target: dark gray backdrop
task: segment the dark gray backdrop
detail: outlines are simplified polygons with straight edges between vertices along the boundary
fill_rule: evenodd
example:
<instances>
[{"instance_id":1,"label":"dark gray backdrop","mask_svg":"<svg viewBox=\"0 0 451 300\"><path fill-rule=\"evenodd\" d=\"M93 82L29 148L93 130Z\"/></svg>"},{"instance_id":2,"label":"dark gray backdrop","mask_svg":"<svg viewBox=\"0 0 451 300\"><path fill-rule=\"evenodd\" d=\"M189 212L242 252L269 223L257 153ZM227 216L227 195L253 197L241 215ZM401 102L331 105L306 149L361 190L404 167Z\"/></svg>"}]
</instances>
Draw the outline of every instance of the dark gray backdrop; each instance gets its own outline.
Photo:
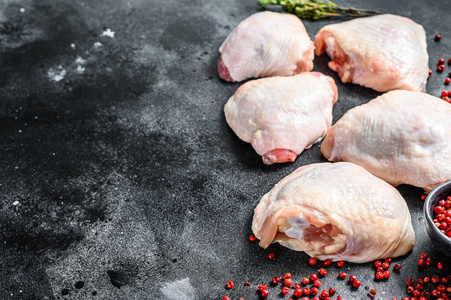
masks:
<instances>
[{"instance_id":1,"label":"dark gray backdrop","mask_svg":"<svg viewBox=\"0 0 451 300\"><path fill-rule=\"evenodd\" d=\"M296 281L318 269L307 265L308 256L272 244L267 251L248 241L253 211L261 196L283 177L302 165L324 161L317 145L306 151L292 164L265 166L250 145L240 141L228 127L223 116L223 105L239 86L221 81L216 72L219 45L239 22L260 9L253 0L131 1L60 1L2 0L0 6L0 299L220 299L225 295L257 300L256 285L269 282L272 276L292 272ZM337 268L332 266L322 286L334 286L345 299L367 299L367 287L376 287L379 292L377 300L405 296L405 279L409 276L432 275L436 270L418 270L416 263L419 253L426 251L439 260L440 254L431 246L424 227L420 189L403 186L398 188L409 204L418 242L410 255L396 260L404 267L385 282L375 282L371 264L358 265L346 264L343 270L360 278L363 286L357 291L336 278ZM438 58L451 58L451 36L448 22L451 10L448 2L443 0L365 1L339 1L344 5L380 10L409 17L425 27L431 66L434 70ZM334 121L338 120L348 109L373 99L378 93L355 85L338 83L339 100L334 109ZM444 74L433 73L427 88L428 93L438 96L444 87L443 82L451 68L447 66ZM341 21L340 20L304 21L311 38L326 24ZM340 80L327 67L327 57L315 58L315 69ZM271 288L269 299L282 299L279 288ZM232 279L237 286L231 291L226 291L223 284ZM442 41L434 43L433 36L442 33ZM275 252L275 261L266 259L269 252ZM243 281L252 281L252 287L244 288Z\"/></svg>"}]
</instances>

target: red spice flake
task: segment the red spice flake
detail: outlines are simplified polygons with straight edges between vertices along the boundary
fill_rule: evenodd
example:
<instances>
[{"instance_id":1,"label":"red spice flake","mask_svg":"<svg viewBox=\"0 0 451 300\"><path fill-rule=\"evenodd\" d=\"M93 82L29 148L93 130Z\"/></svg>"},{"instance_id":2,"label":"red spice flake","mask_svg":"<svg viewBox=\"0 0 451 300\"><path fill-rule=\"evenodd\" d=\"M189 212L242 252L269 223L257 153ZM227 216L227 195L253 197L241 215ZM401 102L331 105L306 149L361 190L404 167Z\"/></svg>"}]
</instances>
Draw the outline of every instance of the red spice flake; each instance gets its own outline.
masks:
<instances>
[{"instance_id":1,"label":"red spice flake","mask_svg":"<svg viewBox=\"0 0 451 300\"><path fill-rule=\"evenodd\" d=\"M232 281L228 281L226 284L226 288L228 289L232 289L234 287L234 283Z\"/></svg>"},{"instance_id":2,"label":"red spice flake","mask_svg":"<svg viewBox=\"0 0 451 300\"><path fill-rule=\"evenodd\" d=\"M370 288L368 295L371 297L375 297L377 293L377 290L373 288L371 290Z\"/></svg>"},{"instance_id":3,"label":"red spice flake","mask_svg":"<svg viewBox=\"0 0 451 300\"><path fill-rule=\"evenodd\" d=\"M301 297L303 293L301 289L295 289L294 293L292 294L296 297Z\"/></svg>"},{"instance_id":4,"label":"red spice flake","mask_svg":"<svg viewBox=\"0 0 451 300\"><path fill-rule=\"evenodd\" d=\"M438 276L435 275L431 277L431 282L434 284L438 284L440 281Z\"/></svg>"},{"instance_id":5,"label":"red spice flake","mask_svg":"<svg viewBox=\"0 0 451 300\"><path fill-rule=\"evenodd\" d=\"M275 256L274 253L269 253L268 256L269 259L272 260L276 257Z\"/></svg>"},{"instance_id":6,"label":"red spice flake","mask_svg":"<svg viewBox=\"0 0 451 300\"><path fill-rule=\"evenodd\" d=\"M324 260L323 264L325 267L330 266L331 262L331 260L329 259L325 259L327 260Z\"/></svg>"},{"instance_id":7,"label":"red spice flake","mask_svg":"<svg viewBox=\"0 0 451 300\"><path fill-rule=\"evenodd\" d=\"M381 280L385 278L384 273L382 272L377 272L376 274L376 278L379 280Z\"/></svg>"},{"instance_id":8,"label":"red spice flake","mask_svg":"<svg viewBox=\"0 0 451 300\"><path fill-rule=\"evenodd\" d=\"M342 272L338 274L338 277L342 279L345 279L347 277L347 273L343 272Z\"/></svg>"},{"instance_id":9,"label":"red spice flake","mask_svg":"<svg viewBox=\"0 0 451 300\"><path fill-rule=\"evenodd\" d=\"M342 261L337 261L337 266L340 268L344 266L344 262Z\"/></svg>"},{"instance_id":10,"label":"red spice flake","mask_svg":"<svg viewBox=\"0 0 451 300\"><path fill-rule=\"evenodd\" d=\"M282 294L287 295L289 292L289 288L287 287L283 287L282 290Z\"/></svg>"},{"instance_id":11,"label":"red spice flake","mask_svg":"<svg viewBox=\"0 0 451 300\"><path fill-rule=\"evenodd\" d=\"M254 235L250 235L249 238L250 241L253 242L257 239L256 238Z\"/></svg>"},{"instance_id":12,"label":"red spice flake","mask_svg":"<svg viewBox=\"0 0 451 300\"><path fill-rule=\"evenodd\" d=\"M437 264L437 268L440 270L442 270L444 268L444 264L440 262Z\"/></svg>"},{"instance_id":13,"label":"red spice flake","mask_svg":"<svg viewBox=\"0 0 451 300\"><path fill-rule=\"evenodd\" d=\"M393 268L395 271L398 271L402 269L402 266L399 264L395 264Z\"/></svg>"},{"instance_id":14,"label":"red spice flake","mask_svg":"<svg viewBox=\"0 0 451 300\"><path fill-rule=\"evenodd\" d=\"M321 293L321 294L320 298L325 299L323 298L329 297L329 293L328 290L323 290Z\"/></svg>"},{"instance_id":15,"label":"red spice flake","mask_svg":"<svg viewBox=\"0 0 451 300\"><path fill-rule=\"evenodd\" d=\"M302 281L302 285L304 285L304 286L310 283L310 280L307 278L303 278Z\"/></svg>"},{"instance_id":16,"label":"red spice flake","mask_svg":"<svg viewBox=\"0 0 451 300\"><path fill-rule=\"evenodd\" d=\"M292 280L289 278L288 278L284 280L284 285L287 287L291 287L292 283Z\"/></svg>"},{"instance_id":17,"label":"red spice flake","mask_svg":"<svg viewBox=\"0 0 451 300\"><path fill-rule=\"evenodd\" d=\"M361 282L360 281L356 279L352 284L354 288L359 288L361 286Z\"/></svg>"},{"instance_id":18,"label":"red spice flake","mask_svg":"<svg viewBox=\"0 0 451 300\"><path fill-rule=\"evenodd\" d=\"M314 282L314 280L315 282L318 278L317 274L313 273L310 275L310 280Z\"/></svg>"},{"instance_id":19,"label":"red spice flake","mask_svg":"<svg viewBox=\"0 0 451 300\"><path fill-rule=\"evenodd\" d=\"M267 285L259 285L258 288L260 291L265 290L267 289Z\"/></svg>"},{"instance_id":20,"label":"red spice flake","mask_svg":"<svg viewBox=\"0 0 451 300\"><path fill-rule=\"evenodd\" d=\"M283 279L288 279L292 277L291 273L286 273L283 275Z\"/></svg>"},{"instance_id":21,"label":"red spice flake","mask_svg":"<svg viewBox=\"0 0 451 300\"><path fill-rule=\"evenodd\" d=\"M306 287L302 290L302 291L304 295L309 295L310 293L310 289Z\"/></svg>"},{"instance_id":22,"label":"red spice flake","mask_svg":"<svg viewBox=\"0 0 451 300\"><path fill-rule=\"evenodd\" d=\"M445 59L442 58L438 60L438 64L441 65L443 65L445 63Z\"/></svg>"},{"instance_id":23,"label":"red spice flake","mask_svg":"<svg viewBox=\"0 0 451 300\"><path fill-rule=\"evenodd\" d=\"M330 288L329 289L329 295L332 296L336 293L336 289L332 287Z\"/></svg>"},{"instance_id":24,"label":"red spice flake","mask_svg":"<svg viewBox=\"0 0 451 300\"><path fill-rule=\"evenodd\" d=\"M426 266L426 261L423 259L419 259L418 261L418 265L419 267L423 267Z\"/></svg>"},{"instance_id":25,"label":"red spice flake","mask_svg":"<svg viewBox=\"0 0 451 300\"><path fill-rule=\"evenodd\" d=\"M251 282L245 282L244 285L246 287L251 285Z\"/></svg>"},{"instance_id":26,"label":"red spice flake","mask_svg":"<svg viewBox=\"0 0 451 300\"><path fill-rule=\"evenodd\" d=\"M427 194L422 194L421 196L421 200L425 200L427 196L425 195Z\"/></svg>"},{"instance_id":27,"label":"red spice flake","mask_svg":"<svg viewBox=\"0 0 451 300\"><path fill-rule=\"evenodd\" d=\"M313 286L317 288L321 287L321 282L319 280L315 280L313 283Z\"/></svg>"},{"instance_id":28,"label":"red spice flake","mask_svg":"<svg viewBox=\"0 0 451 300\"><path fill-rule=\"evenodd\" d=\"M309 263L312 267L313 266L317 264L317 259L312 257L312 258L309 259Z\"/></svg>"},{"instance_id":29,"label":"red spice flake","mask_svg":"<svg viewBox=\"0 0 451 300\"><path fill-rule=\"evenodd\" d=\"M276 285L281 281L279 280L281 280L279 276L274 276L272 279L272 283Z\"/></svg>"},{"instance_id":30,"label":"red spice flake","mask_svg":"<svg viewBox=\"0 0 451 300\"><path fill-rule=\"evenodd\" d=\"M437 34L436 36L435 34L434 40L436 41L440 41L442 37L441 35Z\"/></svg>"},{"instance_id":31,"label":"red spice flake","mask_svg":"<svg viewBox=\"0 0 451 300\"><path fill-rule=\"evenodd\" d=\"M328 271L322 268L320 268L319 272L321 276L323 276L327 275L328 272L326 272Z\"/></svg>"},{"instance_id":32,"label":"red spice flake","mask_svg":"<svg viewBox=\"0 0 451 300\"><path fill-rule=\"evenodd\" d=\"M318 294L318 292L319 292L317 287L312 287L310 290L310 295L313 295L314 296Z\"/></svg>"},{"instance_id":33,"label":"red spice flake","mask_svg":"<svg viewBox=\"0 0 451 300\"><path fill-rule=\"evenodd\" d=\"M263 298L267 298L269 296L269 292L267 290L263 290L261 291L261 295Z\"/></svg>"}]
</instances>

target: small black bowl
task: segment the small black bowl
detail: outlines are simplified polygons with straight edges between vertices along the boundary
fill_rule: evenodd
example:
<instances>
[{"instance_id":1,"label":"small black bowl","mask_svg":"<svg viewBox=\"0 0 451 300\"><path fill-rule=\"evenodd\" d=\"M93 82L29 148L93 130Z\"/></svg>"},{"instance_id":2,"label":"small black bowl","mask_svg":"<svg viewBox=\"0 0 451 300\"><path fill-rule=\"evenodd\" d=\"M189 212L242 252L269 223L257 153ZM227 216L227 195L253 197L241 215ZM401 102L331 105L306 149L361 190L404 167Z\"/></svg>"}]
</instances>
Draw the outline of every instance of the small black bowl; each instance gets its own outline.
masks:
<instances>
[{"instance_id":1,"label":"small black bowl","mask_svg":"<svg viewBox=\"0 0 451 300\"><path fill-rule=\"evenodd\" d=\"M451 180L440 185L431 191L425 200L424 207L424 213L426 221L426 228L429 236L436 247L447 256L451 257L451 239L440 231L436 226L433 221L433 216L435 207L441 199L446 199L447 196L451 196Z\"/></svg>"}]
</instances>

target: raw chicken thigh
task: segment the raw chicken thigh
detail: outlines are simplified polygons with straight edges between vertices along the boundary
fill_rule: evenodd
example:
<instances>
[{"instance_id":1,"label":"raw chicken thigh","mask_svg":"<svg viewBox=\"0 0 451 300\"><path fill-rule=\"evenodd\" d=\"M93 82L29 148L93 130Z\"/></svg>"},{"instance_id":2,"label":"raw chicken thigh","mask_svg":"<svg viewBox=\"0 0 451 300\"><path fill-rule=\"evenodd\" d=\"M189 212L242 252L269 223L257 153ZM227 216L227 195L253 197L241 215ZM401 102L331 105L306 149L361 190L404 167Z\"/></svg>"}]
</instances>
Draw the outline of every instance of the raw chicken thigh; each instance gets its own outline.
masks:
<instances>
[{"instance_id":1,"label":"raw chicken thigh","mask_svg":"<svg viewBox=\"0 0 451 300\"><path fill-rule=\"evenodd\" d=\"M226 39L221 46L219 50L221 54L218 64L218 72L220 77L227 81L240 81L250 78L254 78L276 76L288 76L312 70L314 54L313 53L314 46L308 35L304 26L300 19L292 15L272 12L260 12L249 17L240 23Z\"/></svg>"},{"instance_id":2,"label":"raw chicken thigh","mask_svg":"<svg viewBox=\"0 0 451 300\"><path fill-rule=\"evenodd\" d=\"M349 111L332 127L327 131L327 136L321 146L321 150L324 156L331 161L347 161L355 163L363 167L376 176L395 186L404 183L423 188L428 191L445 181L451 180L451 105L443 100L424 93L405 91L392 91L376 98L368 103L354 108Z\"/></svg>"},{"instance_id":3,"label":"raw chicken thigh","mask_svg":"<svg viewBox=\"0 0 451 300\"><path fill-rule=\"evenodd\" d=\"M361 263L383 258L405 255L415 244L410 214L405 201L396 189L355 164L342 162L340 163L322 163L303 166L286 177L261 199L254 212L252 227L253 232L260 241L260 246L266 248L272 242L278 242L282 245L297 251L304 251L309 255L320 259L343 260Z\"/></svg>"},{"instance_id":4,"label":"raw chicken thigh","mask_svg":"<svg viewBox=\"0 0 451 300\"><path fill-rule=\"evenodd\" d=\"M262 156L265 164L292 162L305 149L311 147L313 143L323 136L332 123L332 108L338 97L337 88L332 78L317 72L305 73L289 77L273 77L250 81L242 85L228 101L225 106L224 110L227 123L242 140L252 144L257 153Z\"/></svg>"},{"instance_id":5,"label":"raw chicken thigh","mask_svg":"<svg viewBox=\"0 0 451 300\"><path fill-rule=\"evenodd\" d=\"M320 56L325 50L332 60L329 64L330 68L338 73L343 82L351 82L368 87L381 92L399 89L415 91L425 91L428 74L428 57L425 32L422 26L407 18L393 15L387 14L377 16L357 19L337 24L327 25L321 29L315 38L315 53Z\"/></svg>"}]
</instances>

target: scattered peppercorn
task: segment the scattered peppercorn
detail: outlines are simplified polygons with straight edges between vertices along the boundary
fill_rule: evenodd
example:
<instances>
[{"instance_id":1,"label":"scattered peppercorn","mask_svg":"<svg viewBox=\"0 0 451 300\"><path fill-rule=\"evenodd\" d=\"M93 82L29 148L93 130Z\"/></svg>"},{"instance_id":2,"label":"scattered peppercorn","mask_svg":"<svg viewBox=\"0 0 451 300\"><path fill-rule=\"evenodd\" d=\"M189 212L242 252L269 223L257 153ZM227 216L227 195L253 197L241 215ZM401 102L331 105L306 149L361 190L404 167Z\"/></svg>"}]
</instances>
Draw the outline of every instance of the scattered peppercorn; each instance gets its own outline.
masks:
<instances>
[{"instance_id":1,"label":"scattered peppercorn","mask_svg":"<svg viewBox=\"0 0 451 300\"><path fill-rule=\"evenodd\" d=\"M312 258L309 259L309 263L312 267L313 266L317 264L317 259L312 257Z\"/></svg>"},{"instance_id":2,"label":"scattered peppercorn","mask_svg":"<svg viewBox=\"0 0 451 300\"><path fill-rule=\"evenodd\" d=\"M288 278L284 280L284 285L287 287L291 287L292 283L292 282L291 278Z\"/></svg>"},{"instance_id":3,"label":"scattered peppercorn","mask_svg":"<svg viewBox=\"0 0 451 300\"><path fill-rule=\"evenodd\" d=\"M314 296L318 294L318 292L319 292L317 287L312 287L310 290L310 295L313 295Z\"/></svg>"},{"instance_id":4,"label":"scattered peppercorn","mask_svg":"<svg viewBox=\"0 0 451 300\"><path fill-rule=\"evenodd\" d=\"M356 279L352 284L354 288L359 288L361 286L361 282L360 281Z\"/></svg>"},{"instance_id":5,"label":"scattered peppercorn","mask_svg":"<svg viewBox=\"0 0 451 300\"><path fill-rule=\"evenodd\" d=\"M291 273L286 273L283 275L283 279L288 279L292 277Z\"/></svg>"},{"instance_id":6,"label":"scattered peppercorn","mask_svg":"<svg viewBox=\"0 0 451 300\"><path fill-rule=\"evenodd\" d=\"M438 60L438 64L441 65L443 65L445 63L445 59L442 58Z\"/></svg>"},{"instance_id":7,"label":"scattered peppercorn","mask_svg":"<svg viewBox=\"0 0 451 300\"><path fill-rule=\"evenodd\" d=\"M395 264L393 268L394 270L398 271L402 269L402 266L399 264Z\"/></svg>"},{"instance_id":8,"label":"scattered peppercorn","mask_svg":"<svg viewBox=\"0 0 451 300\"><path fill-rule=\"evenodd\" d=\"M369 294L370 297L375 297L377 293L377 290L373 288L371 289L370 289L368 294Z\"/></svg>"},{"instance_id":9,"label":"scattered peppercorn","mask_svg":"<svg viewBox=\"0 0 451 300\"><path fill-rule=\"evenodd\" d=\"M444 268L444 264L440 262L437 264L437 268L440 270L442 270Z\"/></svg>"},{"instance_id":10,"label":"scattered peppercorn","mask_svg":"<svg viewBox=\"0 0 451 300\"><path fill-rule=\"evenodd\" d=\"M345 279L347 277L347 273L343 272L342 272L338 274L338 277L342 279Z\"/></svg>"},{"instance_id":11,"label":"scattered peppercorn","mask_svg":"<svg viewBox=\"0 0 451 300\"><path fill-rule=\"evenodd\" d=\"M351 275L349 278L349 280L352 284L356 279L356 276L355 275Z\"/></svg>"},{"instance_id":12,"label":"scattered peppercorn","mask_svg":"<svg viewBox=\"0 0 451 300\"><path fill-rule=\"evenodd\" d=\"M437 71L441 72L444 71L444 65L438 65L437 67Z\"/></svg>"},{"instance_id":13,"label":"scattered peppercorn","mask_svg":"<svg viewBox=\"0 0 451 300\"><path fill-rule=\"evenodd\" d=\"M234 283L232 281L228 281L226 284L226 288L228 289L232 289L234 287Z\"/></svg>"},{"instance_id":14,"label":"scattered peppercorn","mask_svg":"<svg viewBox=\"0 0 451 300\"><path fill-rule=\"evenodd\" d=\"M384 276L387 280L389 278L391 274L390 273L388 270L384 272Z\"/></svg>"},{"instance_id":15,"label":"scattered peppercorn","mask_svg":"<svg viewBox=\"0 0 451 300\"><path fill-rule=\"evenodd\" d=\"M336 293L336 289L332 287L330 288L329 289L329 295L332 296Z\"/></svg>"},{"instance_id":16,"label":"scattered peppercorn","mask_svg":"<svg viewBox=\"0 0 451 300\"><path fill-rule=\"evenodd\" d=\"M328 266L330 266L331 262L331 260L330 259L326 259L325 261L324 259L323 265L327 267Z\"/></svg>"},{"instance_id":17,"label":"scattered peppercorn","mask_svg":"<svg viewBox=\"0 0 451 300\"><path fill-rule=\"evenodd\" d=\"M319 280L315 280L313 283L313 286L317 288L321 287L321 282Z\"/></svg>"},{"instance_id":18,"label":"scattered peppercorn","mask_svg":"<svg viewBox=\"0 0 451 300\"><path fill-rule=\"evenodd\" d=\"M309 284L310 280L307 278L303 278L302 281L302 285L304 285L304 286L308 284Z\"/></svg>"},{"instance_id":19,"label":"scattered peppercorn","mask_svg":"<svg viewBox=\"0 0 451 300\"><path fill-rule=\"evenodd\" d=\"M245 282L244 285L246 287L251 285L251 282Z\"/></svg>"},{"instance_id":20,"label":"scattered peppercorn","mask_svg":"<svg viewBox=\"0 0 451 300\"><path fill-rule=\"evenodd\" d=\"M292 294L296 297L301 297L303 293L301 289L295 289L294 293Z\"/></svg>"},{"instance_id":21,"label":"scattered peppercorn","mask_svg":"<svg viewBox=\"0 0 451 300\"><path fill-rule=\"evenodd\" d=\"M344 266L344 262L342 261L337 261L337 266L340 268Z\"/></svg>"},{"instance_id":22,"label":"scattered peppercorn","mask_svg":"<svg viewBox=\"0 0 451 300\"><path fill-rule=\"evenodd\" d=\"M313 272L310 276L310 280L313 281L317 280L318 278L318 276L314 273Z\"/></svg>"},{"instance_id":23,"label":"scattered peppercorn","mask_svg":"<svg viewBox=\"0 0 451 300\"><path fill-rule=\"evenodd\" d=\"M279 276L274 276L272 279L272 283L276 285L281 281L279 280L281 280Z\"/></svg>"},{"instance_id":24,"label":"scattered peppercorn","mask_svg":"<svg viewBox=\"0 0 451 300\"><path fill-rule=\"evenodd\" d=\"M229 300L231 299L227 296L225 296L221 299L224 300Z\"/></svg>"},{"instance_id":25,"label":"scattered peppercorn","mask_svg":"<svg viewBox=\"0 0 451 300\"><path fill-rule=\"evenodd\" d=\"M267 289L267 285L259 285L258 288L260 291L265 290Z\"/></svg>"},{"instance_id":26,"label":"scattered peppercorn","mask_svg":"<svg viewBox=\"0 0 451 300\"><path fill-rule=\"evenodd\" d=\"M287 287L283 287L282 290L282 294L287 295L289 292L289 288Z\"/></svg>"},{"instance_id":27,"label":"scattered peppercorn","mask_svg":"<svg viewBox=\"0 0 451 300\"><path fill-rule=\"evenodd\" d=\"M427 196L424 194L421 195L421 200L425 200Z\"/></svg>"},{"instance_id":28,"label":"scattered peppercorn","mask_svg":"<svg viewBox=\"0 0 451 300\"><path fill-rule=\"evenodd\" d=\"M375 261L374 264L375 267L378 268L382 266L382 263L379 261Z\"/></svg>"},{"instance_id":29,"label":"scattered peppercorn","mask_svg":"<svg viewBox=\"0 0 451 300\"><path fill-rule=\"evenodd\" d=\"M379 280L381 280L385 278L384 273L382 272L377 272L376 274L376 278Z\"/></svg>"},{"instance_id":30,"label":"scattered peppercorn","mask_svg":"<svg viewBox=\"0 0 451 300\"><path fill-rule=\"evenodd\" d=\"M320 268L319 272L321 276L323 276L327 275L328 272L326 272L328 271L322 268Z\"/></svg>"},{"instance_id":31,"label":"scattered peppercorn","mask_svg":"<svg viewBox=\"0 0 451 300\"><path fill-rule=\"evenodd\" d=\"M275 256L273 253L269 253L268 256L269 259L272 260L276 257Z\"/></svg>"},{"instance_id":32,"label":"scattered peppercorn","mask_svg":"<svg viewBox=\"0 0 451 300\"><path fill-rule=\"evenodd\" d=\"M418 262L418 266L420 267L424 267L426 265L426 261L423 259L419 259Z\"/></svg>"},{"instance_id":33,"label":"scattered peppercorn","mask_svg":"<svg viewBox=\"0 0 451 300\"><path fill-rule=\"evenodd\" d=\"M445 80L445 84L447 85L451 82L451 78L447 77Z\"/></svg>"},{"instance_id":34,"label":"scattered peppercorn","mask_svg":"<svg viewBox=\"0 0 451 300\"><path fill-rule=\"evenodd\" d=\"M442 37L442 36L437 34L436 36L435 34L434 40L436 41L440 41Z\"/></svg>"},{"instance_id":35,"label":"scattered peppercorn","mask_svg":"<svg viewBox=\"0 0 451 300\"><path fill-rule=\"evenodd\" d=\"M263 290L261 291L261 295L263 298L267 298L269 296L269 292L267 290Z\"/></svg>"},{"instance_id":36,"label":"scattered peppercorn","mask_svg":"<svg viewBox=\"0 0 451 300\"><path fill-rule=\"evenodd\" d=\"M250 241L253 242L257 239L256 238L254 235L250 235L249 238Z\"/></svg>"},{"instance_id":37,"label":"scattered peppercorn","mask_svg":"<svg viewBox=\"0 0 451 300\"><path fill-rule=\"evenodd\" d=\"M302 291L304 295L309 295L310 293L310 289L306 287L302 290Z\"/></svg>"}]
</instances>

